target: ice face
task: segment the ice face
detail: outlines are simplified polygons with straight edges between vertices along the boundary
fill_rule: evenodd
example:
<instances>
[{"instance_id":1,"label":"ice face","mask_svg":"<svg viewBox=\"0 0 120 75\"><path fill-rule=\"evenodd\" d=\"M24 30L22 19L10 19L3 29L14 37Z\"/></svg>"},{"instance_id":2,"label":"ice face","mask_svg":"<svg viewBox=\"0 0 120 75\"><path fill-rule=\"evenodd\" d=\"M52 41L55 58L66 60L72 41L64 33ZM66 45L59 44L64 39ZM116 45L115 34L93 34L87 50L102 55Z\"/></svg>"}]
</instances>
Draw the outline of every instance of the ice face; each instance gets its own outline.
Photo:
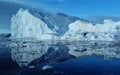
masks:
<instances>
[{"instance_id":1,"label":"ice face","mask_svg":"<svg viewBox=\"0 0 120 75\"><path fill-rule=\"evenodd\" d=\"M51 34L55 33L50 29L48 28L47 24L42 21L43 20L36 18L38 17L34 17L34 16L30 14L28 10L25 10L21 8L17 13L17 14L12 17L11 22L11 30L12 38L34 38L38 40L43 40L52 39L52 37L58 38L55 36Z\"/></svg>"}]
</instances>

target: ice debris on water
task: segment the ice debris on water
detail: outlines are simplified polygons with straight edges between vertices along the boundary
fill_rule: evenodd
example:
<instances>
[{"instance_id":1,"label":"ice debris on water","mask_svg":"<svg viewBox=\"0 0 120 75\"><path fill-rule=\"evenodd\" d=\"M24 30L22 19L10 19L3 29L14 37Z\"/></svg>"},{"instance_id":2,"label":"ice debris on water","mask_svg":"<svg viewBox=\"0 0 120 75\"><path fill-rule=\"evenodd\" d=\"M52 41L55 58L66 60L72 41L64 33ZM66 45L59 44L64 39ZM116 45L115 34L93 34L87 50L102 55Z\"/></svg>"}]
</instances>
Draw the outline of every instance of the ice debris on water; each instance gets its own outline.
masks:
<instances>
[{"instance_id":1,"label":"ice debris on water","mask_svg":"<svg viewBox=\"0 0 120 75\"><path fill-rule=\"evenodd\" d=\"M47 71L45 70L49 70L53 68L53 67L54 66L46 65L42 67L42 70Z\"/></svg>"}]
</instances>

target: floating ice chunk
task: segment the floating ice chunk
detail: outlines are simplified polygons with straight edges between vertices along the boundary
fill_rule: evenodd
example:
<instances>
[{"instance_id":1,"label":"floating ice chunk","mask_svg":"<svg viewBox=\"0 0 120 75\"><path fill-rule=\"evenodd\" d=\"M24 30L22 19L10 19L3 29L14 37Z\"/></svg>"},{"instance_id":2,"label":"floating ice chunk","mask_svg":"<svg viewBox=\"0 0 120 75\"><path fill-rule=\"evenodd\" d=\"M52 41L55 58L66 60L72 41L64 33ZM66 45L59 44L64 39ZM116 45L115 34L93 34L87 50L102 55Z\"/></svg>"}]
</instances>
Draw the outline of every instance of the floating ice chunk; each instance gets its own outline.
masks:
<instances>
[{"instance_id":1,"label":"floating ice chunk","mask_svg":"<svg viewBox=\"0 0 120 75\"><path fill-rule=\"evenodd\" d=\"M51 69L54 67L47 65L46 65L42 67L42 70L45 70L43 71Z\"/></svg>"}]
</instances>

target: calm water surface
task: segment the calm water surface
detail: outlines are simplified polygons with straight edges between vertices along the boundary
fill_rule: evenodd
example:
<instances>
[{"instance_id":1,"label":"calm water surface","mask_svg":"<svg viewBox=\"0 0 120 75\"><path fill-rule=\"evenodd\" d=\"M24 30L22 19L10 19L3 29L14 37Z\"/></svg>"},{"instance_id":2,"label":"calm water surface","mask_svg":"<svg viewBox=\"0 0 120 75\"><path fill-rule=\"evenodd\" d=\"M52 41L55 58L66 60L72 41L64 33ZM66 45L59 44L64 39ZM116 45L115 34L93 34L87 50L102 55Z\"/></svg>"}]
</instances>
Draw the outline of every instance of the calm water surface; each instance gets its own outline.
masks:
<instances>
[{"instance_id":1,"label":"calm water surface","mask_svg":"<svg viewBox=\"0 0 120 75\"><path fill-rule=\"evenodd\" d=\"M73 49L73 48L74 46L73 45L69 47L68 46L72 44L66 44L68 45L63 44L63 45L58 44L50 45L49 47L45 45L42 47L46 46L45 47L44 51L46 48L50 50L54 49L54 48L63 51L59 53L59 51L55 53L53 52L48 52L44 54L43 54L46 59L50 61L46 61L44 58L44 61L39 61L39 63L36 61L41 60L43 60L43 57L36 59L32 58L32 56L34 57L38 57L39 56L39 52L35 53L32 53L35 55L31 55L28 51L27 54L21 55L22 53L21 51L21 54L19 50L26 50L30 49L29 47L26 47L26 45L23 49L23 45L21 48L17 48L12 49L9 47L7 46L11 43L5 42L1 42L0 45L0 75L120 75L120 66L119 49L120 45L117 43L118 44L113 44L107 43L107 45L101 44L100 43L102 50L103 48L106 52L107 49L111 50L110 52L114 53L116 51L117 51L116 54L119 54L115 56L114 57L112 53L110 57L111 58L107 57L111 54L108 53L101 55L103 54L96 55L99 53L92 54L94 55L89 55L89 51L86 55L81 54L80 57L76 57L63 60L64 61L57 61L67 57L68 58L69 56L69 52L66 51L67 50ZM83 50L78 51L75 46L75 51L80 52L84 52L84 53L88 50L96 50L101 51L98 43L94 43L94 45L90 46L92 45L88 43L87 45L81 45L83 44L78 45L82 48L77 48ZM32 60L33 64L37 62L38 63L33 66L35 67L30 68L27 60L26 57L27 57ZM42 70L42 67L46 65L48 65L52 67L52 68L44 70ZM39 46L40 48L36 48L39 45L37 44L39 43L33 45L35 47L35 48L31 48L31 49L40 49L42 50L43 48L41 49L40 45ZM21 62L23 66L23 64L27 64L28 65L21 68L20 69ZM52 53L57 55L52 55L48 53ZM16 53L14 50L16 49L17 51ZM63 57L62 57L58 55L63 55ZM22 62L25 60L26 60L26 62ZM66 56L64 53L66 52ZM51 47L52 45L52 49ZM76 43L75 45L76 46ZM55 47L56 46L58 47ZM90 48L92 49L89 49ZM13 50L13 53L12 51ZM115 58L112 58L113 57Z\"/></svg>"}]
</instances>

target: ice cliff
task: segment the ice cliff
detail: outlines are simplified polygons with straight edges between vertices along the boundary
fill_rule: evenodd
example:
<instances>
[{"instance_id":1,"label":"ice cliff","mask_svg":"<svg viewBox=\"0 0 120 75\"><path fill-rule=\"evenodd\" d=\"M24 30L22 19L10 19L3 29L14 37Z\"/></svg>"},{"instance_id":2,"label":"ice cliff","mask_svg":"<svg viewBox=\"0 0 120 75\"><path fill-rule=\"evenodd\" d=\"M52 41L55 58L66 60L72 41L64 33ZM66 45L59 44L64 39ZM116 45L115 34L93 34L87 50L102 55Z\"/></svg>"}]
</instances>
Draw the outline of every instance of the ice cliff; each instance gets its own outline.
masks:
<instances>
[{"instance_id":1,"label":"ice cliff","mask_svg":"<svg viewBox=\"0 0 120 75\"><path fill-rule=\"evenodd\" d=\"M20 9L15 16L14 14L11 20L11 30L12 38L34 38L38 40L43 40L52 39L53 37L58 38L56 37L52 34L56 33L49 28L48 29L48 25L40 19L36 17L34 17L34 16L30 14L28 10Z\"/></svg>"}]
</instances>

